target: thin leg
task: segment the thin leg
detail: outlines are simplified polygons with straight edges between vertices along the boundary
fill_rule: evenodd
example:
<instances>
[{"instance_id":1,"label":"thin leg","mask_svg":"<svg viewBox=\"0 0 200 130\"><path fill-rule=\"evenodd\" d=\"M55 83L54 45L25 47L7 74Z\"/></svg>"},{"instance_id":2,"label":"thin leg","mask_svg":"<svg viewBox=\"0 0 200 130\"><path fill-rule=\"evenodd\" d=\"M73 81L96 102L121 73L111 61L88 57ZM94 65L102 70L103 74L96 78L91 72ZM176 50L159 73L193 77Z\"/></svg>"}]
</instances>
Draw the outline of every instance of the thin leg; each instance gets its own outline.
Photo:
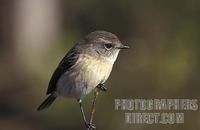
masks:
<instances>
[{"instance_id":1,"label":"thin leg","mask_svg":"<svg viewBox=\"0 0 200 130\"><path fill-rule=\"evenodd\" d=\"M84 112L82 104L82 100L80 99L78 100L81 112L84 122L87 122Z\"/></svg>"},{"instance_id":2,"label":"thin leg","mask_svg":"<svg viewBox=\"0 0 200 130\"><path fill-rule=\"evenodd\" d=\"M90 123L92 124L94 116L95 111L96 109L95 110L96 102L97 98L99 94L99 90L96 90L95 92L93 101L90 115Z\"/></svg>"},{"instance_id":3,"label":"thin leg","mask_svg":"<svg viewBox=\"0 0 200 130\"><path fill-rule=\"evenodd\" d=\"M96 101L98 96L100 92L100 91L104 91L104 92L108 89L103 85L105 84L100 84L95 88L97 88L95 92L93 101L90 115L90 122L88 123L92 124L94 116L94 114L96 110L95 105L96 107Z\"/></svg>"},{"instance_id":4,"label":"thin leg","mask_svg":"<svg viewBox=\"0 0 200 130\"><path fill-rule=\"evenodd\" d=\"M80 99L76 100L78 101L80 108L81 112L85 125L87 128L87 130L92 130L96 128L93 124L89 123L88 122L85 115L82 104L82 100Z\"/></svg>"}]
</instances>

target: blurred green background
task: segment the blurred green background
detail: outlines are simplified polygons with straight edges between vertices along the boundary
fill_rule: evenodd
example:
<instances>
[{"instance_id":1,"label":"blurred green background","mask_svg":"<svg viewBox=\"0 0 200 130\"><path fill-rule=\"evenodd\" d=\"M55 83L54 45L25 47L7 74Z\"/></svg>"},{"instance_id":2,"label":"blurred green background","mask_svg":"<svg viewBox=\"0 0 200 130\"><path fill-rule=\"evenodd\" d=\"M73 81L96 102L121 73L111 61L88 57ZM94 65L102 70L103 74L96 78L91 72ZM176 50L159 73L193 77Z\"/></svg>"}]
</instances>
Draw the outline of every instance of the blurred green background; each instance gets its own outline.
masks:
<instances>
[{"instance_id":1,"label":"blurred green background","mask_svg":"<svg viewBox=\"0 0 200 130\"><path fill-rule=\"evenodd\" d=\"M178 125L129 125L124 123L124 111L114 111L114 98L191 98L200 99L200 50L200 0L175 0L171 1L163 0L97 0L31 0L1 0L0 3L0 122L1 130L69 130L85 129L80 114L79 107L75 100L66 100L61 98L57 100L50 109L40 112L35 111L37 107L45 97L45 93L51 76L58 63L69 49L85 35L90 32L96 30L104 30L109 31L115 34L120 38L122 42L126 42L131 46L130 50L121 52L116 63L109 79L106 84L108 88L108 92L101 94L97 102L97 112L95 115L95 122L100 130L107 130L111 129L120 130L161 130L187 130L189 129L200 130L200 115L199 111L185 111L185 123ZM87 113L89 112L93 95L92 93L84 99L84 105Z\"/></svg>"}]
</instances>

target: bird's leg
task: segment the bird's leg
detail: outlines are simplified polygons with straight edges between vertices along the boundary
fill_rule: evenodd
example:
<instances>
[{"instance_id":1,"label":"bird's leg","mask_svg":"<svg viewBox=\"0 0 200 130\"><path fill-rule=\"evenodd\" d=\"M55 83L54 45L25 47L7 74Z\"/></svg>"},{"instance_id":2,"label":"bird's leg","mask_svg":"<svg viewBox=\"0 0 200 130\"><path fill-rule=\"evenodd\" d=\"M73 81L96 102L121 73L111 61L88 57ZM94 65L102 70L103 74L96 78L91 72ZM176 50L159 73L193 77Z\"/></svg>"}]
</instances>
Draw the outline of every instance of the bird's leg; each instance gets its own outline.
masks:
<instances>
[{"instance_id":1,"label":"bird's leg","mask_svg":"<svg viewBox=\"0 0 200 130\"><path fill-rule=\"evenodd\" d=\"M92 104L92 106L90 116L90 124L92 124L94 116L94 114L96 110L95 105L96 107L96 101L98 96L100 92L100 91L104 91L104 92L108 89L103 85L105 84L99 84L99 86L98 84L96 88L98 89L95 90L94 97Z\"/></svg>"},{"instance_id":2,"label":"bird's leg","mask_svg":"<svg viewBox=\"0 0 200 130\"><path fill-rule=\"evenodd\" d=\"M82 104L82 100L80 99L76 100L78 101L80 108L81 112L85 125L87 128L87 130L91 130L96 129L95 125L87 121L86 117L85 116L85 115Z\"/></svg>"},{"instance_id":3,"label":"bird's leg","mask_svg":"<svg viewBox=\"0 0 200 130\"><path fill-rule=\"evenodd\" d=\"M98 88L100 90L105 92L106 90L107 92L107 89L104 84L98 84L96 88Z\"/></svg>"},{"instance_id":4,"label":"bird's leg","mask_svg":"<svg viewBox=\"0 0 200 130\"><path fill-rule=\"evenodd\" d=\"M94 116L94 115L96 109L95 108L97 98L99 94L99 90L96 90L94 95L94 99L93 99L91 111L90 116L90 123L92 124Z\"/></svg>"}]
</instances>

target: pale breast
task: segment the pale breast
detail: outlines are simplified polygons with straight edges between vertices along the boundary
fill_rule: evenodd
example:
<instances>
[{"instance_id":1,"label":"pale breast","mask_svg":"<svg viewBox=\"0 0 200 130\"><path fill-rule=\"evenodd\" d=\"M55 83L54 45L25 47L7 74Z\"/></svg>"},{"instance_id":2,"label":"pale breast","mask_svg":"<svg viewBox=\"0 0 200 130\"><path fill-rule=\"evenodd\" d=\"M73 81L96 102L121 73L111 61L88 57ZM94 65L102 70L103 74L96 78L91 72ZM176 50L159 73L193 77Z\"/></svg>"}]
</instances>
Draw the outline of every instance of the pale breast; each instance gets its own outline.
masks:
<instances>
[{"instance_id":1,"label":"pale breast","mask_svg":"<svg viewBox=\"0 0 200 130\"><path fill-rule=\"evenodd\" d=\"M112 69L113 63L109 62L99 59L93 57L85 54L84 55L80 55L80 56L78 60L74 66L68 71L64 74L63 74L58 82L57 87L58 88L57 90L59 94L60 95L65 97L80 98L85 95L89 93L100 83L104 83L108 78L110 74Z\"/></svg>"},{"instance_id":2,"label":"pale breast","mask_svg":"<svg viewBox=\"0 0 200 130\"><path fill-rule=\"evenodd\" d=\"M86 83L87 81L88 88L94 88L100 83L104 83L108 78L111 72L113 65L113 63L108 62L101 59L98 59L94 57L87 55L82 55L79 62L77 67L82 69L80 69L80 70L84 78L83 78Z\"/></svg>"}]
</instances>

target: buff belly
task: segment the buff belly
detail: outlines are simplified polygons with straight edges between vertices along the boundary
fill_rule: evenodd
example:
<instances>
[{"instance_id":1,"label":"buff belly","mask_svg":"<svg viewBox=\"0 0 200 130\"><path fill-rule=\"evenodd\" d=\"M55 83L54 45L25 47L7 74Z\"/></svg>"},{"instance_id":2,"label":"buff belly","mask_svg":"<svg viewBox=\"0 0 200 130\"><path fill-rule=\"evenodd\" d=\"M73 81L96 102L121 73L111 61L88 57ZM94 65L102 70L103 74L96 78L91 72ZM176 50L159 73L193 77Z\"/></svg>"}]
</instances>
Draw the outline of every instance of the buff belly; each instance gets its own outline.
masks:
<instances>
[{"instance_id":1,"label":"buff belly","mask_svg":"<svg viewBox=\"0 0 200 130\"><path fill-rule=\"evenodd\" d=\"M68 98L74 98L78 99L81 98L89 93L100 83L104 83L108 78L112 69L113 63L111 63L107 61L102 60L98 60L95 58L91 56L85 55L83 55L70 70L64 73L58 81L57 86L57 92L59 96L62 96Z\"/></svg>"}]
</instances>

